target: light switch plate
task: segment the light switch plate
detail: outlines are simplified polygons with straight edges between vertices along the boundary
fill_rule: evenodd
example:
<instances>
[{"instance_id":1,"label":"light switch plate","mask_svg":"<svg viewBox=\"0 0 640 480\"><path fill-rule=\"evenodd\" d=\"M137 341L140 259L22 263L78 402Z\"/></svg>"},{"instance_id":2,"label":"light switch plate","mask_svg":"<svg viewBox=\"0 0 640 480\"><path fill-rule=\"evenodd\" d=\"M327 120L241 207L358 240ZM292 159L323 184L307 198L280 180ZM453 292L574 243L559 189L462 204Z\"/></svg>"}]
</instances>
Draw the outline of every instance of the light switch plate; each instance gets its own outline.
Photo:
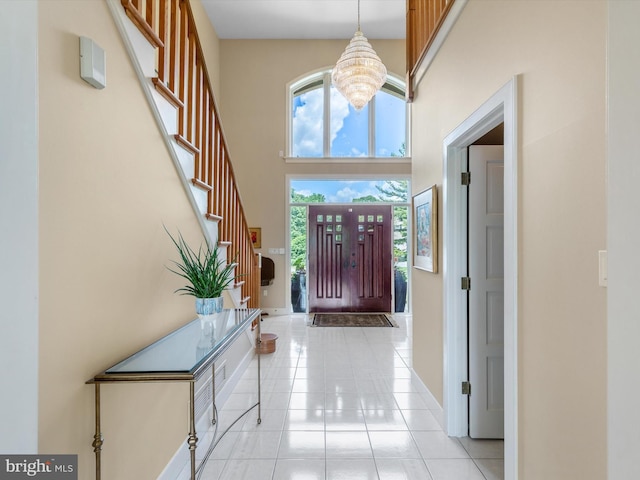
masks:
<instances>
[{"instance_id":1,"label":"light switch plate","mask_svg":"<svg viewBox=\"0 0 640 480\"><path fill-rule=\"evenodd\" d=\"M607 287L608 281L608 258L606 249L598 251L599 271L599 285L603 287Z\"/></svg>"}]
</instances>

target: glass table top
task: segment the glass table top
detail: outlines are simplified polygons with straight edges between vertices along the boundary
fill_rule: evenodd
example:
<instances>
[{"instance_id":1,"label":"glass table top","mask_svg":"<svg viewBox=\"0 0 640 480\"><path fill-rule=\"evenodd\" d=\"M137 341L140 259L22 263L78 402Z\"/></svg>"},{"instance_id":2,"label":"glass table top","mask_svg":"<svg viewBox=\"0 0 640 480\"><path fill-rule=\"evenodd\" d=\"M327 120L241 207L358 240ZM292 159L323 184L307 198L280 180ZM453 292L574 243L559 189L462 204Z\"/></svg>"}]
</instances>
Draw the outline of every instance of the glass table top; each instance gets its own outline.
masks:
<instances>
[{"instance_id":1,"label":"glass table top","mask_svg":"<svg viewBox=\"0 0 640 480\"><path fill-rule=\"evenodd\" d=\"M150 373L193 373L208 357L215 356L217 351L221 353L228 344L229 340L236 336L258 317L260 309L229 309L216 314L196 319L106 370L101 377L107 377L111 374Z\"/></svg>"}]
</instances>

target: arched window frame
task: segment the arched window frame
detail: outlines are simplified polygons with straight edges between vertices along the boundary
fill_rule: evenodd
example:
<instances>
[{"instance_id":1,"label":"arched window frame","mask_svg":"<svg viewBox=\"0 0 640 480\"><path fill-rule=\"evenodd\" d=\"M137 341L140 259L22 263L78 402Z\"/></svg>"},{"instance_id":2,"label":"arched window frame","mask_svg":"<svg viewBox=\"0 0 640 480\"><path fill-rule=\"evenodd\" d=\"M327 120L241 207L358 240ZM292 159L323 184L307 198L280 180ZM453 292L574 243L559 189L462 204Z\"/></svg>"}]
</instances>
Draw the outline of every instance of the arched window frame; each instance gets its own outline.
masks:
<instances>
[{"instance_id":1,"label":"arched window frame","mask_svg":"<svg viewBox=\"0 0 640 480\"><path fill-rule=\"evenodd\" d=\"M405 103L405 156L380 156L370 155L362 157L339 157L331 156L330 133L330 101L331 73L332 67L326 67L321 69L308 73L289 83L286 88L286 150L284 154L284 159L289 162L340 162L351 163L368 162L374 160L387 163L410 163L411 145L410 103ZM299 94L301 89L322 83L324 101L323 106L323 155L318 157L293 157L293 103L295 94ZM403 99L405 98L406 84L402 78L392 73L388 73L386 82L381 90ZM368 153L375 152L375 125L376 115L374 98L368 104L368 127L369 131L368 140Z\"/></svg>"}]
</instances>

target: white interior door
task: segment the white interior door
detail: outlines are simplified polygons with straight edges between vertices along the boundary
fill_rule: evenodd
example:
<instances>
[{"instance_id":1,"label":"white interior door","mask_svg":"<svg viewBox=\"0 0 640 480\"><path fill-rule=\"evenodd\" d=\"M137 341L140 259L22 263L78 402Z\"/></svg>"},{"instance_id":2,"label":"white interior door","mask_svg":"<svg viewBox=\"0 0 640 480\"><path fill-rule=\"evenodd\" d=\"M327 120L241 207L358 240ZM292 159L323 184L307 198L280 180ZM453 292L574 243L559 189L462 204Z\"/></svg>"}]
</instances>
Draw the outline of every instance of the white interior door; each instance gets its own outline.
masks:
<instances>
[{"instance_id":1,"label":"white interior door","mask_svg":"<svg viewBox=\"0 0 640 480\"><path fill-rule=\"evenodd\" d=\"M471 285L469 293L469 379L471 386L471 393L469 397L469 436L473 438L504 438L504 166L502 146L469 146L469 170L471 174L471 182L469 188L469 239L468 256Z\"/></svg>"}]
</instances>

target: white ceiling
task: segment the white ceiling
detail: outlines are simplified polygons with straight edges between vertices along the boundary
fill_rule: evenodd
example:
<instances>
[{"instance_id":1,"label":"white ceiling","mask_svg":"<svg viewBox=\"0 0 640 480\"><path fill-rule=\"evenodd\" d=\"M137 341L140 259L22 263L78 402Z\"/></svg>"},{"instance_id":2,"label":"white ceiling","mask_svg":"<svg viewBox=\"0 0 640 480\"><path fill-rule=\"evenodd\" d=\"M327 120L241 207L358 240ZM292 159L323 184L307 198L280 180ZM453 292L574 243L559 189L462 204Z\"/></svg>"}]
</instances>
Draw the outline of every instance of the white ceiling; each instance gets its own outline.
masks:
<instances>
[{"instance_id":1,"label":"white ceiling","mask_svg":"<svg viewBox=\"0 0 640 480\"><path fill-rule=\"evenodd\" d=\"M350 39L357 28L358 0L201 0L219 38L224 39ZM361 0L360 6L361 22L361 30L368 39L405 39L406 0Z\"/></svg>"}]
</instances>

